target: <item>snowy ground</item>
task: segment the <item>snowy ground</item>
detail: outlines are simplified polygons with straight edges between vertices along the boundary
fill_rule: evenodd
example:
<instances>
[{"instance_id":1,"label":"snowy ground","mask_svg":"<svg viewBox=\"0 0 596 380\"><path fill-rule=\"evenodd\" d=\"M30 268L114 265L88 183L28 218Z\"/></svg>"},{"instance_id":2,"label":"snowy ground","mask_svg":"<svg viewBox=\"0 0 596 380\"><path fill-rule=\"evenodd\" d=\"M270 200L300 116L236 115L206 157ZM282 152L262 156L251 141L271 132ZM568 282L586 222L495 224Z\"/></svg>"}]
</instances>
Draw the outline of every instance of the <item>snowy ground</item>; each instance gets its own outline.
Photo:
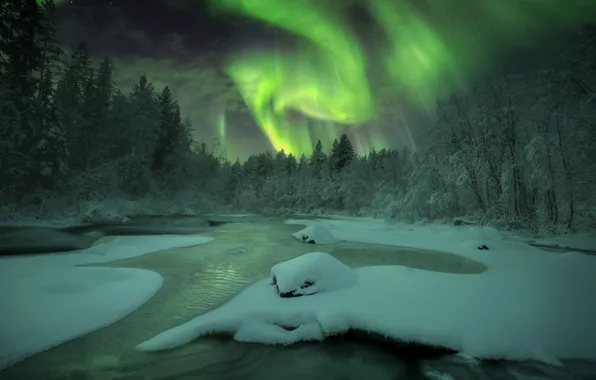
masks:
<instances>
[{"instance_id":1,"label":"snowy ground","mask_svg":"<svg viewBox=\"0 0 596 380\"><path fill-rule=\"evenodd\" d=\"M341 220L292 220L287 223L310 226L317 225L320 232L324 228L339 240L382 244L450 252L485 264L489 269L482 274L466 275L433 272L397 266L356 268L357 283L340 288L298 298L279 298L270 277L256 282L220 308L163 333L139 345L138 349L149 351L174 347L187 343L200 336L220 331L234 333L237 340L287 344L303 340L316 340L354 328L374 331L398 339L444 346L481 358L531 359L556 364L562 359L583 359L596 360L596 296L596 257L572 252L562 254L540 250L493 229L470 226L388 224L370 219L345 219ZM289 267L298 266L290 271L293 281L301 270L305 273L304 282L311 281L306 275L312 262L302 259L286 263ZM346 272L330 269L324 275L331 276ZM289 331L280 326L295 328ZM478 250L484 244L488 249Z\"/></svg>"},{"instance_id":2,"label":"snowy ground","mask_svg":"<svg viewBox=\"0 0 596 380\"><path fill-rule=\"evenodd\" d=\"M156 273L147 270L76 266L110 262L168 249L193 246L208 243L212 238L193 236L167 236L163 235L104 238L88 249L66 253L62 253L0 258L0 365L0 370L15 362L64 342L115 322L135 310L151 298L161 288L162 278Z\"/></svg>"},{"instance_id":3,"label":"snowy ground","mask_svg":"<svg viewBox=\"0 0 596 380\"><path fill-rule=\"evenodd\" d=\"M529 239L528 242L541 246L562 249L572 250L574 249L591 253L596 254L596 233L578 233L580 234L564 235L554 237L539 239Z\"/></svg>"}]
</instances>

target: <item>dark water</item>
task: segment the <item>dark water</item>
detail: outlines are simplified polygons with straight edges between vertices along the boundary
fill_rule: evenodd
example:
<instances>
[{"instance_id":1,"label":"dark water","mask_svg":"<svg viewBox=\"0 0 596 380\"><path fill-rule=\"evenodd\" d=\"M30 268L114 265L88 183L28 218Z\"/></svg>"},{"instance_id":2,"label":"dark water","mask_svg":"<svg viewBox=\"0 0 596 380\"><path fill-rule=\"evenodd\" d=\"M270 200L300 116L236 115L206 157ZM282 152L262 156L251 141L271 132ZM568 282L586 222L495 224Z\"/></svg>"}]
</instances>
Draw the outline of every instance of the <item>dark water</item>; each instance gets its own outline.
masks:
<instances>
[{"instance_id":1,"label":"dark water","mask_svg":"<svg viewBox=\"0 0 596 380\"><path fill-rule=\"evenodd\" d=\"M116 323L36 355L1 372L0 379L199 379L203 380L230 379L264 380L319 379L358 379L373 380L396 379L450 379L439 374L447 373L454 379L596 379L596 365L588 363L569 363L562 369L531 363L485 363L471 366L466 359L455 357L427 360L416 364L399 353L390 345L336 338L324 343L299 344L285 347L240 343L224 337L203 338L179 349L158 353L142 353L134 350L135 346L158 333L187 321L227 301L245 286L268 275L272 265L315 250L331 253L350 266L396 264L431 270L466 274L482 272L485 268L480 264L448 254L373 245L343 244L327 247L304 244L288 237L301 227L274 223L235 223L212 228L207 235L217 238L212 242L201 246L152 254L103 266L152 269L164 277L164 286L151 300L135 312Z\"/></svg>"}]
</instances>

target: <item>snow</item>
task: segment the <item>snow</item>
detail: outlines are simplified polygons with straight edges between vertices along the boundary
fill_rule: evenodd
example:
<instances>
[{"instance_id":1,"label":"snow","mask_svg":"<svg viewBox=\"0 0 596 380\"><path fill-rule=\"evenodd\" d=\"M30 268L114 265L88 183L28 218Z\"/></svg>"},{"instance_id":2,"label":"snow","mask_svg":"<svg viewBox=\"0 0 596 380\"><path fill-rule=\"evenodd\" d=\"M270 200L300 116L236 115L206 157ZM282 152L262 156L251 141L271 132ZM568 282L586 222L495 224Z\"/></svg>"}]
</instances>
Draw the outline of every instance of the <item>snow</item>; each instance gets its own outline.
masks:
<instances>
[{"instance_id":1,"label":"snow","mask_svg":"<svg viewBox=\"0 0 596 380\"><path fill-rule=\"evenodd\" d=\"M355 271L335 258L325 253L317 252L311 252L296 258L292 260L280 263L272 267L271 272L271 277L274 278L280 293L292 293L295 295L307 295L344 288L354 285L357 281L357 276ZM306 282L312 284L307 287L303 287Z\"/></svg>"},{"instance_id":2,"label":"snow","mask_svg":"<svg viewBox=\"0 0 596 380\"><path fill-rule=\"evenodd\" d=\"M82 206L81 215L81 221L84 223L126 223L130 221L128 217L122 214L122 207L121 203L111 202L105 202L101 203L95 202L88 202Z\"/></svg>"},{"instance_id":3,"label":"snow","mask_svg":"<svg viewBox=\"0 0 596 380\"><path fill-rule=\"evenodd\" d=\"M429 369L425 371L425 375L428 379L433 380L455 380L453 377L448 374L437 371L432 369Z\"/></svg>"},{"instance_id":4,"label":"snow","mask_svg":"<svg viewBox=\"0 0 596 380\"><path fill-rule=\"evenodd\" d=\"M380 221L326 220L302 220L289 223L325 226L334 236L348 241L374 243L438 250L457 254L484 264L489 269L479 275L442 273L399 266L364 267L355 269L358 279L354 285L303 297L280 298L268 278L252 284L224 305L175 328L168 330L141 344L136 348L142 351L162 350L185 344L201 336L217 332L233 333L236 340L274 344L289 344L306 340L323 340L326 336L340 333L352 328L376 332L395 339L448 347L480 359L536 360L557 365L561 359L596 359L596 305L594 293L596 286L596 257L575 253L561 254L539 250L493 229L473 226L386 224ZM478 245L487 245L490 250L478 250ZM289 282L295 284L301 281L294 276ZM277 273L278 281L284 281L282 273ZM300 272L288 270L289 275Z\"/></svg>"},{"instance_id":5,"label":"snow","mask_svg":"<svg viewBox=\"0 0 596 380\"><path fill-rule=\"evenodd\" d=\"M579 234L565 235L528 241L531 243L539 245L562 249L563 250L572 250L576 249L596 253L596 234L592 233L577 233Z\"/></svg>"},{"instance_id":6,"label":"snow","mask_svg":"<svg viewBox=\"0 0 596 380\"><path fill-rule=\"evenodd\" d=\"M159 274L141 269L90 267L76 267L82 265L103 263L130 258L162 250L200 245L209 242L212 238L193 236L162 236L140 236L104 238L88 249L67 253L63 253L0 258L0 290L0 311L0 369L37 353L115 322L132 312L149 300L161 287L162 279Z\"/></svg>"},{"instance_id":7,"label":"snow","mask_svg":"<svg viewBox=\"0 0 596 380\"><path fill-rule=\"evenodd\" d=\"M60 268L68 266L99 264L132 258L159 251L176 248L181 248L204 244L214 239L207 237L187 235L182 236L172 235L153 235L151 236L119 236L100 239L94 245L87 249L63 253L6 257L0 258L0 280L17 276L37 274L52 268Z\"/></svg>"},{"instance_id":8,"label":"snow","mask_svg":"<svg viewBox=\"0 0 596 380\"><path fill-rule=\"evenodd\" d=\"M136 269L100 268L79 268L67 267L48 270L33 277L16 278L10 281L10 291L0 293L0 304L4 305L0 320L0 341L5 343L0 346L0 369L37 352L46 350L66 341L80 336L110 324L124 317L145 303L158 291L162 284L162 277L154 272ZM4 290L6 284L1 281Z\"/></svg>"},{"instance_id":9,"label":"snow","mask_svg":"<svg viewBox=\"0 0 596 380\"><path fill-rule=\"evenodd\" d=\"M220 213L216 214L205 214L206 216L217 217L222 217L239 218L243 218L259 216L259 214L247 213Z\"/></svg>"},{"instance_id":10,"label":"snow","mask_svg":"<svg viewBox=\"0 0 596 380\"><path fill-rule=\"evenodd\" d=\"M293 234L292 236L297 239L308 243L315 244L335 244L340 241L328 230L322 226L317 224L312 224L301 230Z\"/></svg>"}]
</instances>

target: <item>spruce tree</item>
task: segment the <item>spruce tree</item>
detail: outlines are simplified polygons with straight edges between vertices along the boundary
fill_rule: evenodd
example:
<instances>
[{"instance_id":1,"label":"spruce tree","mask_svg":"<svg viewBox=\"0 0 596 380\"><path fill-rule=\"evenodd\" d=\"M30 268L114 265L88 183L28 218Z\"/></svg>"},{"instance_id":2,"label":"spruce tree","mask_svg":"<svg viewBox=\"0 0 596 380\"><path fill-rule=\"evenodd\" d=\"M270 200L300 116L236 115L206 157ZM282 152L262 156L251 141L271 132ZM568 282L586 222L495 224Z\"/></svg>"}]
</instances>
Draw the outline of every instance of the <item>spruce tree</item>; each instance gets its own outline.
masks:
<instances>
[{"instance_id":1,"label":"spruce tree","mask_svg":"<svg viewBox=\"0 0 596 380\"><path fill-rule=\"evenodd\" d=\"M135 146L134 152L136 157L140 160L142 165L150 169L160 131L161 121L160 110L157 104L157 98L154 86L148 80L144 75L139 78L139 82L134 86L130 95L131 111L131 115L129 127L125 134L125 138L129 146Z\"/></svg>"},{"instance_id":2,"label":"spruce tree","mask_svg":"<svg viewBox=\"0 0 596 380\"><path fill-rule=\"evenodd\" d=\"M227 204L231 204L234 200L240 187L242 180L242 166L238 158L231 167L230 170L230 176L227 182L225 189L225 194L224 199Z\"/></svg>"},{"instance_id":3,"label":"spruce tree","mask_svg":"<svg viewBox=\"0 0 596 380\"><path fill-rule=\"evenodd\" d=\"M275 156L274 161L274 165L273 169L276 174L281 174L286 172L286 161L287 157L284 150L282 148Z\"/></svg>"},{"instance_id":4,"label":"spruce tree","mask_svg":"<svg viewBox=\"0 0 596 380\"><path fill-rule=\"evenodd\" d=\"M93 104L91 112L92 121L98 130L103 130L107 127L106 122L107 115L109 114L113 96L114 94L114 78L113 80L114 71L112 62L110 58L105 58L100 65L92 87L94 91L92 95L93 99Z\"/></svg>"},{"instance_id":5,"label":"spruce tree","mask_svg":"<svg viewBox=\"0 0 596 380\"><path fill-rule=\"evenodd\" d=\"M298 163L297 171L305 172L308 167L309 163L308 159L304 153L300 156Z\"/></svg>"},{"instance_id":6,"label":"spruce tree","mask_svg":"<svg viewBox=\"0 0 596 380\"><path fill-rule=\"evenodd\" d=\"M92 157L92 148L96 144L94 131L90 124L93 106L93 72L86 43L82 41L72 53L68 62L61 75L56 90L56 104L59 113L60 121L64 128L69 155L69 165L71 169L86 170L99 157Z\"/></svg>"},{"instance_id":7,"label":"spruce tree","mask_svg":"<svg viewBox=\"0 0 596 380\"><path fill-rule=\"evenodd\" d=\"M181 124L180 128L180 134L178 148L178 153L183 154L190 155L192 150L193 141L192 134L193 127L191 119L189 117L185 117Z\"/></svg>"},{"instance_id":8,"label":"spruce tree","mask_svg":"<svg viewBox=\"0 0 596 380\"><path fill-rule=\"evenodd\" d=\"M266 178L273 172L274 166L274 157L272 151L268 151L264 153L257 156L257 175L261 182ZM285 152L284 155L285 157Z\"/></svg>"},{"instance_id":9,"label":"spruce tree","mask_svg":"<svg viewBox=\"0 0 596 380\"><path fill-rule=\"evenodd\" d=\"M339 149L339 141L336 139L334 139L331 150L329 156L329 165L330 173L332 174L336 172L337 172L337 162L340 154Z\"/></svg>"},{"instance_id":10,"label":"spruce tree","mask_svg":"<svg viewBox=\"0 0 596 380\"><path fill-rule=\"evenodd\" d=\"M54 0L44 0L40 5L42 12L42 21L38 36L38 43L42 52L42 56L37 93L34 103L34 129L32 157L36 163L35 178L36 184L43 188L51 188L60 177L66 174L67 169L68 151L65 135L64 127L60 119L55 99L54 78L62 57L63 53L55 37L57 23L55 14L56 8Z\"/></svg>"},{"instance_id":11,"label":"spruce tree","mask_svg":"<svg viewBox=\"0 0 596 380\"><path fill-rule=\"evenodd\" d=\"M286 160L285 165L287 173L291 175L293 173L297 170L298 164L294 155L290 153L287 157Z\"/></svg>"},{"instance_id":12,"label":"spruce tree","mask_svg":"<svg viewBox=\"0 0 596 380\"><path fill-rule=\"evenodd\" d=\"M2 125L0 125L0 191L9 197L25 190L27 186L36 185L30 181L36 178L38 169L33 155L36 142L36 122L37 110L35 98L39 88L39 74L43 65L43 52L38 39L42 34L43 14L35 0L9 1L0 7L0 76L0 112Z\"/></svg>"},{"instance_id":13,"label":"spruce tree","mask_svg":"<svg viewBox=\"0 0 596 380\"><path fill-rule=\"evenodd\" d=\"M54 74L62 60L64 53L59 43L56 38L56 32L58 24L56 13L56 5L54 0L43 0L40 4L42 15L42 19L38 36L38 43L41 49L42 54L41 61L41 66L39 76L39 81L44 82L46 73Z\"/></svg>"},{"instance_id":14,"label":"spruce tree","mask_svg":"<svg viewBox=\"0 0 596 380\"><path fill-rule=\"evenodd\" d=\"M355 150L352 145L347 134L342 134L337 144L332 152L333 161L332 162L332 170L334 173L338 173L342 171L345 167L347 167L350 163L356 156Z\"/></svg>"},{"instance_id":15,"label":"spruce tree","mask_svg":"<svg viewBox=\"0 0 596 380\"><path fill-rule=\"evenodd\" d=\"M173 98L169 87L167 85L158 96L157 100L160 114L160 120L156 145L153 156L152 163L152 171L155 173L164 174L170 171L174 164L172 161L176 154L182 135L181 118L179 105Z\"/></svg>"},{"instance_id":16,"label":"spruce tree","mask_svg":"<svg viewBox=\"0 0 596 380\"><path fill-rule=\"evenodd\" d=\"M314 174L317 175L319 174L323 166L327 161L327 157L323 150L322 144L320 140L318 140L312 153L310 157L309 164Z\"/></svg>"}]
</instances>

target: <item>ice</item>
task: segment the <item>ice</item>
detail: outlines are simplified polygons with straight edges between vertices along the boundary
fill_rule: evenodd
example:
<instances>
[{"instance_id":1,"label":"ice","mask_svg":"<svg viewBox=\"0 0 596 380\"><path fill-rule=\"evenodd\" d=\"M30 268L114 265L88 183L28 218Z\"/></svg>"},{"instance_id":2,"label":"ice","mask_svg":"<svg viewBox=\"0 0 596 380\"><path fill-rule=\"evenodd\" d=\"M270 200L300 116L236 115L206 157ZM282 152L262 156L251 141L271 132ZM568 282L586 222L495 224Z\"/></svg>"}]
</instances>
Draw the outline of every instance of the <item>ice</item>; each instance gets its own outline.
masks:
<instances>
[{"instance_id":1,"label":"ice","mask_svg":"<svg viewBox=\"0 0 596 380\"><path fill-rule=\"evenodd\" d=\"M316 224L312 224L301 230L291 235L295 238L308 243L315 244L334 244L340 241L327 229L321 226Z\"/></svg>"},{"instance_id":2,"label":"ice","mask_svg":"<svg viewBox=\"0 0 596 380\"><path fill-rule=\"evenodd\" d=\"M153 235L151 236L120 236L104 238L98 241L92 246L86 249L64 253L4 257L0 258L0 279L4 279L25 274L31 275L35 273L43 272L51 268L104 263L132 258L159 251L176 248L181 248L204 244L213 240L213 238L199 236Z\"/></svg>"},{"instance_id":3,"label":"ice","mask_svg":"<svg viewBox=\"0 0 596 380\"><path fill-rule=\"evenodd\" d=\"M296 258L292 260L280 263L272 267L271 274L280 293L291 293L294 295L307 295L344 288L354 285L357 281L357 276L355 271L332 256L321 252L311 252Z\"/></svg>"},{"instance_id":4,"label":"ice","mask_svg":"<svg viewBox=\"0 0 596 380\"><path fill-rule=\"evenodd\" d=\"M132 312L149 300L161 288L162 280L161 275L147 270L122 268L76 267L80 265L102 263L135 257L153 252L169 249L193 246L209 242L212 238L193 236L136 236L105 239L89 249L67 253L47 254L0 258L0 320L0 369L34 354L113 323Z\"/></svg>"},{"instance_id":5,"label":"ice","mask_svg":"<svg viewBox=\"0 0 596 380\"><path fill-rule=\"evenodd\" d=\"M401 224L387 225L381 222L342 220L326 221L300 221L304 224L316 224L347 240L433 249L458 254L485 264L489 269L480 275L441 273L399 266L364 267L355 269L359 281L351 286L297 298L280 298L268 278L254 283L221 307L156 336L138 346L139 350L150 351L172 348L213 332L227 332L242 341L285 344L306 340L320 340L327 336L347 331L351 328L374 332L395 339L447 347L479 359L537 360L556 365L562 359L596 359L596 304L594 294L596 287L596 257L578 254L564 255L539 250L522 242L508 240L505 235L493 229L470 226L412 225ZM288 280L292 285L308 278L304 277ZM490 250L477 250L484 243ZM278 272L278 281L285 281Z\"/></svg>"}]
</instances>

